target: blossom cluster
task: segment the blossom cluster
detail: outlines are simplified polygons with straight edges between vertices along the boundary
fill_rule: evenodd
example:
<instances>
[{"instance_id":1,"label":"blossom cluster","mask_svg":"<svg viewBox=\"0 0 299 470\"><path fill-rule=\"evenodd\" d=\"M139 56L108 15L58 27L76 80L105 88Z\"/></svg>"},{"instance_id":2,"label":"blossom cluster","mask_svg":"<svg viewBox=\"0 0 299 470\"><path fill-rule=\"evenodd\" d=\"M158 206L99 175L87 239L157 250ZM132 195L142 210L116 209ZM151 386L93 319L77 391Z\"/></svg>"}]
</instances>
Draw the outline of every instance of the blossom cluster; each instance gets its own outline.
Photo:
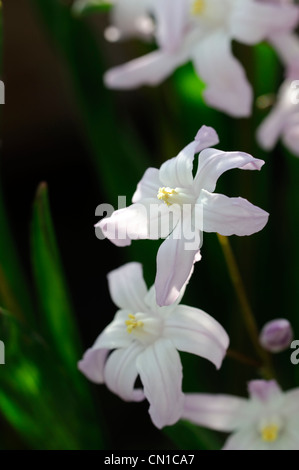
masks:
<instances>
[{"instance_id":1,"label":"blossom cluster","mask_svg":"<svg viewBox=\"0 0 299 470\"><path fill-rule=\"evenodd\" d=\"M211 362L220 369L229 345L228 333L212 316L202 310L180 303L196 264L200 259L204 233L215 232L224 236L247 236L263 230L270 214L241 197L231 197L215 192L217 182L223 173L231 169L260 170L265 162L241 151L223 151L214 148L220 141L214 128L201 126L193 141L175 156L163 163L160 168L148 168L138 184L130 206L116 211L97 224L104 236L120 248L140 239L163 240L157 253L155 283L149 290L144 282L141 263L131 262L109 273L108 282L111 297L118 309L113 320L98 337L92 347L86 351L78 366L82 373L93 382L106 384L109 389L124 400L137 402L147 399L152 422L159 428L176 423L181 418L209 428L233 433L223 449L299 449L298 406L299 390L283 393L275 380L254 380L249 383L249 399L230 396L184 393L182 386L183 372L178 350L197 355ZM299 9L292 1L282 0L114 0L111 16L112 23L120 38L135 36L154 39L159 48L145 56L109 70L103 79L109 88L127 89L145 85L156 85L170 75L174 69L191 60L198 75L206 84L204 95L207 104L234 117L245 117L251 114L253 92L242 66L232 53L232 40L251 46L266 40L276 51L286 68L286 77L273 110L258 130L258 140L263 148L273 148L280 135L292 151L299 156L299 108L289 100L290 84L299 72L299 44L294 32L299 18ZM260 346L271 352L278 352L288 347L293 337L290 324L283 318L265 325L260 335ZM135 388L137 376L143 387Z\"/></svg>"}]
</instances>

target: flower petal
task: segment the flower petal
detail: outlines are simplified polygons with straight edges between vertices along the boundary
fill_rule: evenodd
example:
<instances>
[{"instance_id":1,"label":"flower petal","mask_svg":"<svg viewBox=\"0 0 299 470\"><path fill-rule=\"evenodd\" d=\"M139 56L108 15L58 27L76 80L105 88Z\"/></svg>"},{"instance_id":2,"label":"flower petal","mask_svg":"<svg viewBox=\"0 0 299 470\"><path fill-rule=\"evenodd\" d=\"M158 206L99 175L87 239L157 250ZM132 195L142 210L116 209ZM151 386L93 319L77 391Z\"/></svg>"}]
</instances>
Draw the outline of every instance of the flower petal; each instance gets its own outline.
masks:
<instances>
[{"instance_id":1,"label":"flower petal","mask_svg":"<svg viewBox=\"0 0 299 470\"><path fill-rule=\"evenodd\" d=\"M179 355L170 340L164 339L159 339L140 354L137 359L137 369L144 387L144 393L150 404L149 413L154 424L159 428L161 428L167 425L172 425L180 419L183 410L184 396L181 389L182 385L182 367Z\"/></svg>"},{"instance_id":2,"label":"flower petal","mask_svg":"<svg viewBox=\"0 0 299 470\"><path fill-rule=\"evenodd\" d=\"M149 310L149 311L158 313L160 317L161 316L165 317L169 315L176 307L180 302L185 292L185 286L181 289L180 293L175 302L168 306L162 306L157 305L156 298L156 290L154 284L149 290L144 300Z\"/></svg>"},{"instance_id":3,"label":"flower petal","mask_svg":"<svg viewBox=\"0 0 299 470\"><path fill-rule=\"evenodd\" d=\"M141 312L145 310L144 298L147 292L147 287L143 278L143 274L142 265L139 263L132 262L110 272L107 277L108 277L109 292L113 301L119 308L126 309L134 313Z\"/></svg>"},{"instance_id":4,"label":"flower petal","mask_svg":"<svg viewBox=\"0 0 299 470\"><path fill-rule=\"evenodd\" d=\"M275 380L268 380L270 381L262 380L253 380L249 382L248 387L250 398L266 403L274 398L281 397L282 392L279 386Z\"/></svg>"},{"instance_id":5,"label":"flower petal","mask_svg":"<svg viewBox=\"0 0 299 470\"><path fill-rule=\"evenodd\" d=\"M295 27L298 21L299 15L298 8L293 5L278 5L267 3L260 1L243 1L241 2L236 2L236 6L230 18L230 30L233 38L245 44L255 44L270 36L287 31L289 31Z\"/></svg>"},{"instance_id":6,"label":"flower petal","mask_svg":"<svg viewBox=\"0 0 299 470\"><path fill-rule=\"evenodd\" d=\"M84 354L82 359L78 363L78 369L90 380L96 383L104 383L104 368L107 356L109 352L109 349L99 349L89 348Z\"/></svg>"},{"instance_id":7,"label":"flower petal","mask_svg":"<svg viewBox=\"0 0 299 470\"><path fill-rule=\"evenodd\" d=\"M215 190L218 178L225 172L229 170L238 168L244 170L260 170L265 161L257 159L246 153L242 152L225 152L215 149L205 149L200 154L198 168L194 182L197 194L203 189L212 192Z\"/></svg>"},{"instance_id":8,"label":"flower petal","mask_svg":"<svg viewBox=\"0 0 299 470\"><path fill-rule=\"evenodd\" d=\"M191 243L184 238L181 222L180 222L171 234L161 245L158 251L157 258L157 269L155 281L156 296L157 304L162 307L173 304L179 296L181 290L188 281L193 271L193 265L198 259L197 255L199 250L200 242L200 235L198 231L195 235L198 235L198 240ZM194 249L187 249L189 244L194 245Z\"/></svg>"},{"instance_id":9,"label":"flower petal","mask_svg":"<svg viewBox=\"0 0 299 470\"><path fill-rule=\"evenodd\" d=\"M267 443L263 442L259 435L254 428L247 428L239 431L230 436L227 440L222 450L270 450L271 444L273 445L273 443Z\"/></svg>"},{"instance_id":10,"label":"flower petal","mask_svg":"<svg viewBox=\"0 0 299 470\"><path fill-rule=\"evenodd\" d=\"M211 316L201 310L183 305L179 305L165 321L164 335L170 339L178 350L191 353L207 359L210 361L219 369L225 356L229 343L229 338L223 327Z\"/></svg>"},{"instance_id":11,"label":"flower petal","mask_svg":"<svg viewBox=\"0 0 299 470\"><path fill-rule=\"evenodd\" d=\"M196 148L196 153L201 151L206 148L211 147L218 144L219 142L219 138L217 132L211 127L210 127L203 125L199 130L195 137L195 141L199 142Z\"/></svg>"},{"instance_id":12,"label":"flower petal","mask_svg":"<svg viewBox=\"0 0 299 470\"><path fill-rule=\"evenodd\" d=\"M155 2L153 7L157 22L157 41L160 47L169 52L175 52L179 47L182 41L188 15L188 3L184 0L164 0L160 1Z\"/></svg>"},{"instance_id":13,"label":"flower petal","mask_svg":"<svg viewBox=\"0 0 299 470\"><path fill-rule=\"evenodd\" d=\"M159 171L159 176L161 181L165 186L173 188L180 187L184 187L184 188L192 186L193 182L193 175L192 173L194 156L198 145L198 141L193 141L187 146L175 157L163 163Z\"/></svg>"},{"instance_id":14,"label":"flower petal","mask_svg":"<svg viewBox=\"0 0 299 470\"><path fill-rule=\"evenodd\" d=\"M217 32L207 36L199 42L193 52L193 63L198 74L206 84L206 88L204 95L206 102L213 107L236 117L249 116L251 112L252 96L252 90L241 65L233 56L231 52L231 40L225 32L217 30Z\"/></svg>"},{"instance_id":15,"label":"flower petal","mask_svg":"<svg viewBox=\"0 0 299 470\"><path fill-rule=\"evenodd\" d=\"M126 324L126 320L128 320L128 314L135 310L132 309L128 310L121 310L117 312L113 320L102 332L98 337L95 342L92 348L95 349L105 349L107 348L111 350L114 349L128 347L132 341L132 337L127 333Z\"/></svg>"},{"instance_id":16,"label":"flower petal","mask_svg":"<svg viewBox=\"0 0 299 470\"><path fill-rule=\"evenodd\" d=\"M124 64L111 69L106 72L104 76L105 85L109 88L116 89L132 89L144 85L155 86L159 84L173 72L179 65L183 64L186 59L185 57L177 54L169 54L163 51L158 50Z\"/></svg>"},{"instance_id":17,"label":"flower petal","mask_svg":"<svg viewBox=\"0 0 299 470\"><path fill-rule=\"evenodd\" d=\"M137 188L133 196L132 201L134 203L136 203L143 199L148 198L153 198L157 197L158 191L161 186L161 183L159 177L159 170L155 168L148 168L144 174L140 182L138 183Z\"/></svg>"},{"instance_id":18,"label":"flower petal","mask_svg":"<svg viewBox=\"0 0 299 470\"><path fill-rule=\"evenodd\" d=\"M114 4L111 13L111 23L120 30L123 34L135 34L141 30L138 26L140 19L147 17L150 2L147 0L118 0L114 2Z\"/></svg>"},{"instance_id":19,"label":"flower petal","mask_svg":"<svg viewBox=\"0 0 299 470\"><path fill-rule=\"evenodd\" d=\"M186 394L183 414L182 418L201 426L220 431L225 431L229 432L234 430L244 423L247 413L247 406L248 400L232 396L226 395L197 394Z\"/></svg>"},{"instance_id":20,"label":"flower petal","mask_svg":"<svg viewBox=\"0 0 299 470\"><path fill-rule=\"evenodd\" d=\"M229 236L234 234L239 236L250 235L263 229L268 220L269 214L263 210L240 197L236 198L229 198L227 196L202 190L201 194L198 200L198 204L202 204L203 208L203 217L201 222L200 218L195 221L203 224L199 228L206 232L216 232L222 235Z\"/></svg>"},{"instance_id":21,"label":"flower petal","mask_svg":"<svg viewBox=\"0 0 299 470\"><path fill-rule=\"evenodd\" d=\"M139 343L135 342L130 345L129 348L116 350L112 352L107 361L104 371L104 377L106 385L110 390L121 398L126 401L142 401L144 398L144 392L140 389L134 389L134 386L138 373L136 366L136 361L138 357L142 352L143 348Z\"/></svg>"},{"instance_id":22,"label":"flower petal","mask_svg":"<svg viewBox=\"0 0 299 470\"><path fill-rule=\"evenodd\" d=\"M118 246L126 246L131 244L131 240L144 239L148 239L155 240L166 237L171 232L178 221L180 216L180 209L176 203L168 207L164 202L159 202L157 198L147 198L138 203L133 204L123 209L117 210L110 217L102 219L97 225L102 231L105 237Z\"/></svg>"}]
</instances>

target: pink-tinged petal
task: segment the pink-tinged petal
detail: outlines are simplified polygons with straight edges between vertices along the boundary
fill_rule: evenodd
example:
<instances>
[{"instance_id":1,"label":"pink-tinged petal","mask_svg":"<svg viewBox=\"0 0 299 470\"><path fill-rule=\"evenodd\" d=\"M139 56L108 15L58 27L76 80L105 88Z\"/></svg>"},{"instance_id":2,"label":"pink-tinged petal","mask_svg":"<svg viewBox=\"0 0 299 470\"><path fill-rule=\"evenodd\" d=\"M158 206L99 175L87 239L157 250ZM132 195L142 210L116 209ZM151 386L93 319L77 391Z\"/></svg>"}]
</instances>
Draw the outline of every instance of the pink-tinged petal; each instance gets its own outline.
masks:
<instances>
[{"instance_id":1,"label":"pink-tinged petal","mask_svg":"<svg viewBox=\"0 0 299 470\"><path fill-rule=\"evenodd\" d=\"M299 109L298 112L289 117L289 118L286 123L283 134L282 139L282 140L284 144L294 155L298 157L299 155Z\"/></svg>"},{"instance_id":2,"label":"pink-tinged petal","mask_svg":"<svg viewBox=\"0 0 299 470\"><path fill-rule=\"evenodd\" d=\"M131 262L109 273L107 277L108 277L109 292L114 303L120 308L129 310L132 313L143 312L145 308L144 299L147 292L147 287L143 278L143 274L142 265L139 263Z\"/></svg>"},{"instance_id":3,"label":"pink-tinged petal","mask_svg":"<svg viewBox=\"0 0 299 470\"><path fill-rule=\"evenodd\" d=\"M238 168L244 170L260 170L265 161L257 159L246 153L242 152L225 152L215 149L205 149L200 154L198 168L195 179L195 187L198 194L202 188L213 193L215 189L218 178L225 172L229 170Z\"/></svg>"},{"instance_id":4,"label":"pink-tinged petal","mask_svg":"<svg viewBox=\"0 0 299 470\"><path fill-rule=\"evenodd\" d=\"M133 196L132 201L134 203L136 203L143 199L149 198L153 198L157 197L158 192L160 187L161 187L161 183L159 177L159 170L155 168L148 168L144 174L140 182L138 183L137 188Z\"/></svg>"},{"instance_id":5,"label":"pink-tinged petal","mask_svg":"<svg viewBox=\"0 0 299 470\"><path fill-rule=\"evenodd\" d=\"M107 356L109 352L109 349L99 349L89 348L85 353L82 359L78 363L78 369L90 380L96 383L104 383L104 368Z\"/></svg>"},{"instance_id":6,"label":"pink-tinged petal","mask_svg":"<svg viewBox=\"0 0 299 470\"><path fill-rule=\"evenodd\" d=\"M182 418L201 426L216 430L229 432L235 430L243 424L248 414L248 400L228 395L220 395L200 394L186 394L183 414Z\"/></svg>"},{"instance_id":7,"label":"pink-tinged petal","mask_svg":"<svg viewBox=\"0 0 299 470\"><path fill-rule=\"evenodd\" d=\"M188 14L188 3L184 0L165 0L161 1L155 2L153 9L157 22L157 41L160 47L171 53L175 52L179 47L183 39L183 35L185 31Z\"/></svg>"},{"instance_id":8,"label":"pink-tinged petal","mask_svg":"<svg viewBox=\"0 0 299 470\"><path fill-rule=\"evenodd\" d=\"M259 435L253 427L248 429L243 429L235 433L228 438L222 450L269 450L270 443L263 442Z\"/></svg>"},{"instance_id":9,"label":"pink-tinged petal","mask_svg":"<svg viewBox=\"0 0 299 470\"><path fill-rule=\"evenodd\" d=\"M236 2L236 6L230 18L230 29L232 37L238 41L247 44L255 44L270 36L280 33L292 30L297 24L299 16L298 8L293 5L277 5L268 3L253 1L246 2Z\"/></svg>"},{"instance_id":10,"label":"pink-tinged petal","mask_svg":"<svg viewBox=\"0 0 299 470\"><path fill-rule=\"evenodd\" d=\"M224 236L236 235L243 236L252 234L258 232L264 228L268 220L269 214L263 210L240 197L236 198L230 198L224 195L215 193L209 193L208 191L202 190L201 194L197 202L203 206L203 217L201 230L208 232L216 232Z\"/></svg>"},{"instance_id":11,"label":"pink-tinged petal","mask_svg":"<svg viewBox=\"0 0 299 470\"><path fill-rule=\"evenodd\" d=\"M199 239L200 235L198 231L198 241L194 245L194 249L187 249L187 247L190 242L185 239L184 236L181 223L180 222L171 234L161 245L158 251L157 258L157 269L155 281L156 296L157 304L160 306L167 306L172 304L178 299L181 290L188 281L193 270L193 265L198 259L196 256L199 250L200 243Z\"/></svg>"},{"instance_id":12,"label":"pink-tinged petal","mask_svg":"<svg viewBox=\"0 0 299 470\"><path fill-rule=\"evenodd\" d=\"M270 41L271 44L279 55L282 62L288 69L287 77L291 79L298 79L299 55L299 43L297 35L294 33L285 33L283 34L278 34L271 36ZM296 73L292 76L293 69Z\"/></svg>"},{"instance_id":13,"label":"pink-tinged petal","mask_svg":"<svg viewBox=\"0 0 299 470\"><path fill-rule=\"evenodd\" d=\"M174 303L168 306L164 306L162 307L157 305L156 298L156 290L154 284L149 290L146 296L145 297L144 301L147 306L149 311L152 312L156 312L160 316L166 317L167 316L173 311L180 302L185 292L185 286L182 288L178 297Z\"/></svg>"},{"instance_id":14,"label":"pink-tinged petal","mask_svg":"<svg viewBox=\"0 0 299 470\"><path fill-rule=\"evenodd\" d=\"M254 399L265 403L275 398L276 398L282 394L282 392L279 386L275 380L268 380L270 381L262 380L254 380L249 382L248 387L249 394L251 399Z\"/></svg>"},{"instance_id":15,"label":"pink-tinged petal","mask_svg":"<svg viewBox=\"0 0 299 470\"><path fill-rule=\"evenodd\" d=\"M266 150L271 150L275 145L281 134L290 127L289 123L292 113L298 112L298 106L292 103L292 94L297 91L291 87L292 81L287 79L280 88L276 105L274 107L270 113L262 123L258 129L257 134L257 139L261 147Z\"/></svg>"},{"instance_id":16,"label":"pink-tinged petal","mask_svg":"<svg viewBox=\"0 0 299 470\"><path fill-rule=\"evenodd\" d=\"M134 389L135 382L137 378L138 372L136 366L136 362L140 354L142 354L143 348L138 342L133 342L129 348L116 350L111 353L105 365L104 374L105 383L110 390L121 398L126 401L142 401L144 398L144 392L140 389Z\"/></svg>"},{"instance_id":17,"label":"pink-tinged petal","mask_svg":"<svg viewBox=\"0 0 299 470\"><path fill-rule=\"evenodd\" d=\"M186 58L176 54L169 54L163 51L158 50L124 64L111 69L106 72L104 76L105 85L109 88L116 89L132 89L144 85L155 86L159 84L170 75L177 67L185 62Z\"/></svg>"},{"instance_id":18,"label":"pink-tinged petal","mask_svg":"<svg viewBox=\"0 0 299 470\"><path fill-rule=\"evenodd\" d=\"M148 239L155 240L166 237L171 232L178 221L180 216L180 208L175 204L168 206L156 198L143 199L140 203L133 204L126 208L115 211L109 218L104 218L96 225L101 228L103 235L117 246L126 246L131 244L131 240Z\"/></svg>"},{"instance_id":19,"label":"pink-tinged petal","mask_svg":"<svg viewBox=\"0 0 299 470\"><path fill-rule=\"evenodd\" d=\"M211 316L201 310L183 305L178 305L175 310L171 313L165 321L164 335L172 341L178 350L197 355L210 361L219 369L226 354L229 343L229 338L223 327Z\"/></svg>"},{"instance_id":20,"label":"pink-tinged petal","mask_svg":"<svg viewBox=\"0 0 299 470\"><path fill-rule=\"evenodd\" d=\"M144 387L144 393L150 404L149 413L154 424L159 428L176 423L180 418L182 413L184 401L184 396L182 392L182 367L180 357L170 340L164 339L159 339L140 354L137 359L137 369Z\"/></svg>"},{"instance_id":21,"label":"pink-tinged petal","mask_svg":"<svg viewBox=\"0 0 299 470\"><path fill-rule=\"evenodd\" d=\"M233 56L231 50L231 40L225 32L218 31L201 40L196 46L193 52L193 63L198 74L206 84L204 95L206 102L213 107L229 114L235 117L240 117L249 116L251 112L252 98L252 89L246 77L244 70L240 64Z\"/></svg>"},{"instance_id":22,"label":"pink-tinged petal","mask_svg":"<svg viewBox=\"0 0 299 470\"><path fill-rule=\"evenodd\" d=\"M160 179L164 186L169 187L174 189L177 187L182 187L184 188L192 186L193 182L193 175L192 173L194 156L199 142L193 141L187 146L175 157L163 163L159 171L159 175Z\"/></svg>"},{"instance_id":23,"label":"pink-tinged petal","mask_svg":"<svg viewBox=\"0 0 299 470\"><path fill-rule=\"evenodd\" d=\"M196 153L202 151L203 149L211 147L218 144L219 142L219 138L217 132L211 127L210 127L203 125L199 130L195 137L195 141L199 142L196 148Z\"/></svg>"}]
</instances>

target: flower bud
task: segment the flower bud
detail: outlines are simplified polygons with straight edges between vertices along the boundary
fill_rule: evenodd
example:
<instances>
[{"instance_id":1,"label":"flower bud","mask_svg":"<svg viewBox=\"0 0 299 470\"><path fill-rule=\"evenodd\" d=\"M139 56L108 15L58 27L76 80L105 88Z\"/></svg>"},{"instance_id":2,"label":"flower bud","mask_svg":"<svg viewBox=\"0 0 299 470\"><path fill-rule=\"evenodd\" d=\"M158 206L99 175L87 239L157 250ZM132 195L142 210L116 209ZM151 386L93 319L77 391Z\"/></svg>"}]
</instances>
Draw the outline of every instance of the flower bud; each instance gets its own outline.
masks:
<instances>
[{"instance_id":1,"label":"flower bud","mask_svg":"<svg viewBox=\"0 0 299 470\"><path fill-rule=\"evenodd\" d=\"M293 338L293 331L291 325L289 321L285 319L275 319L265 324L261 331L259 339L262 347L266 350L273 353L277 353L282 351L288 348Z\"/></svg>"}]
</instances>

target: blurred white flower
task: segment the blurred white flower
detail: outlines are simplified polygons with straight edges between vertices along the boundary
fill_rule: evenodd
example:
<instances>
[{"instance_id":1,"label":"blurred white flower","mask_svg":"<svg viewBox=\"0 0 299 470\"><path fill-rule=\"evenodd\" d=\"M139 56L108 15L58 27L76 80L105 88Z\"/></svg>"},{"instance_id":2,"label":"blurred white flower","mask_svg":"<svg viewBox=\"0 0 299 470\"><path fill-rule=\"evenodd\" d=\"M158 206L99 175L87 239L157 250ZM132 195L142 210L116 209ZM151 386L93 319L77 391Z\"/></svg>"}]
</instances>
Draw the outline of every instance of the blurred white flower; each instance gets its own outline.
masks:
<instances>
[{"instance_id":1,"label":"blurred white flower","mask_svg":"<svg viewBox=\"0 0 299 470\"><path fill-rule=\"evenodd\" d=\"M140 2L147 12L151 12L156 21L155 37L160 49L145 56L108 71L105 76L105 83L109 88L129 89L144 85L158 85L178 67L191 60L197 73L207 85L204 94L206 102L212 106L234 116L250 116L252 100L252 91L242 66L233 56L231 50L231 43L233 39L245 44L255 44L272 35L292 30L298 21L298 8L287 3L250 0L147 0ZM137 30L131 21L135 20L133 0L118 0L116 4L116 10L122 6L123 10L122 17L126 17L126 9L131 12L130 21L122 27L126 30Z\"/></svg>"},{"instance_id":2,"label":"blurred white flower","mask_svg":"<svg viewBox=\"0 0 299 470\"><path fill-rule=\"evenodd\" d=\"M221 431L232 432L222 450L299 450L299 387L287 392L283 392L275 381L256 380L249 383L249 390L250 398L246 399L227 395L195 394L186 394L184 410L182 418L202 426Z\"/></svg>"}]
</instances>

